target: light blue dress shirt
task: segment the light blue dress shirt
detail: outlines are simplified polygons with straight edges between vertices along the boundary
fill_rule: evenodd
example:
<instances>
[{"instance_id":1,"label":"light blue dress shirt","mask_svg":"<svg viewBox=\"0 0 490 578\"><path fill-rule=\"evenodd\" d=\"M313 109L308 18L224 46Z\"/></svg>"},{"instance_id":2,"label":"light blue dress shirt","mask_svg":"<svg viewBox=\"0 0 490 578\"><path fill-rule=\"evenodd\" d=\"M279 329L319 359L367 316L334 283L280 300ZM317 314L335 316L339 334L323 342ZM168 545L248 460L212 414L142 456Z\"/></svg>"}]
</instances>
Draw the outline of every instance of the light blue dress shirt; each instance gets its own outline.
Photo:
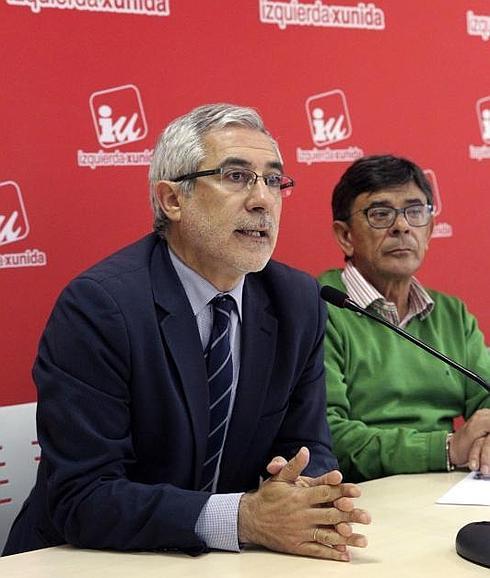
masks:
<instances>
[{"instance_id":1,"label":"light blue dress shirt","mask_svg":"<svg viewBox=\"0 0 490 578\"><path fill-rule=\"evenodd\" d=\"M196 523L195 530L197 535L204 540L209 548L233 551L239 551L238 532L238 511L240 499L243 493L221 494L213 493L203 508ZM204 351L210 337L213 320L212 306L209 302L218 294L222 294L209 282L182 262L169 247L170 258L188 298L195 317ZM235 399L240 366L241 326L244 276L237 285L226 294L232 296L236 304L236 310L231 312L230 346L232 351L233 369L233 379L229 413L229 419L232 413ZM218 463L217 473L213 485L213 492L216 490L220 467Z\"/></svg>"}]
</instances>

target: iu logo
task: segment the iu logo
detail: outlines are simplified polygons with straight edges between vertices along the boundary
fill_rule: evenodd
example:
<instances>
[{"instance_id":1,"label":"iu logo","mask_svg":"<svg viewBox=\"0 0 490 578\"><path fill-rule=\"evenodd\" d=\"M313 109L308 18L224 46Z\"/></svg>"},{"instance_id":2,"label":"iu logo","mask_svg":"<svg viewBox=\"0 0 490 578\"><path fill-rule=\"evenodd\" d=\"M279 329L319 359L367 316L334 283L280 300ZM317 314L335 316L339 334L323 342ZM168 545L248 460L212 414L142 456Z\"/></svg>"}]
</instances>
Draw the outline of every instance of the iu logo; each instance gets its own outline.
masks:
<instances>
[{"instance_id":1,"label":"iu logo","mask_svg":"<svg viewBox=\"0 0 490 578\"><path fill-rule=\"evenodd\" d=\"M7 181L0 183L0 246L26 238L29 233L29 226L20 188L14 181Z\"/></svg>"},{"instance_id":2,"label":"iu logo","mask_svg":"<svg viewBox=\"0 0 490 578\"><path fill-rule=\"evenodd\" d=\"M490 144L490 97L486 97L478 100L476 105L478 120L480 127L481 135L482 139L485 143Z\"/></svg>"},{"instance_id":3,"label":"iu logo","mask_svg":"<svg viewBox=\"0 0 490 578\"><path fill-rule=\"evenodd\" d=\"M351 124L346 99L344 93L339 89L312 96L306 100L306 109L313 141L316 146L324 146L347 139L351 135L352 131Z\"/></svg>"},{"instance_id":4,"label":"iu logo","mask_svg":"<svg viewBox=\"0 0 490 578\"><path fill-rule=\"evenodd\" d=\"M122 86L93 93L90 98L90 107L98 141L103 148L111 148L143 139L147 133L147 126L141 99L138 89L133 85Z\"/></svg>"},{"instance_id":5,"label":"iu logo","mask_svg":"<svg viewBox=\"0 0 490 578\"><path fill-rule=\"evenodd\" d=\"M424 169L424 173L431 186L433 194L433 200L434 216L440 215L442 208L442 203L440 193L436 176L432 169Z\"/></svg>"}]
</instances>

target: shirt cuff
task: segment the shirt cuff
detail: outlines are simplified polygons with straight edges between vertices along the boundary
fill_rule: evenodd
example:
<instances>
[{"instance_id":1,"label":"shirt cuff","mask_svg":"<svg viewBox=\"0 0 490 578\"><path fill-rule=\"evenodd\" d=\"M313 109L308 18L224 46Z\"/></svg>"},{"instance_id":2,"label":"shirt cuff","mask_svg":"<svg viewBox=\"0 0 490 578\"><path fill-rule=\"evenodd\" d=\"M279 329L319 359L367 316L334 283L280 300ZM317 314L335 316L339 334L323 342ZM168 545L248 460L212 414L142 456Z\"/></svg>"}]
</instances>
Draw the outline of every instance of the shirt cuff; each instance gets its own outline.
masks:
<instances>
[{"instance_id":1,"label":"shirt cuff","mask_svg":"<svg viewBox=\"0 0 490 578\"><path fill-rule=\"evenodd\" d=\"M228 494L212 494L201 511L196 523L195 530L196 535L205 542L209 548L230 551L239 552L240 548L238 540L238 512L240 500L244 493L232 493Z\"/></svg>"},{"instance_id":2,"label":"shirt cuff","mask_svg":"<svg viewBox=\"0 0 490 578\"><path fill-rule=\"evenodd\" d=\"M429 435L428 470L431 471L442 471L447 470L447 449L446 451L447 432L442 430L430 432ZM426 433L421 435L427 435Z\"/></svg>"}]
</instances>

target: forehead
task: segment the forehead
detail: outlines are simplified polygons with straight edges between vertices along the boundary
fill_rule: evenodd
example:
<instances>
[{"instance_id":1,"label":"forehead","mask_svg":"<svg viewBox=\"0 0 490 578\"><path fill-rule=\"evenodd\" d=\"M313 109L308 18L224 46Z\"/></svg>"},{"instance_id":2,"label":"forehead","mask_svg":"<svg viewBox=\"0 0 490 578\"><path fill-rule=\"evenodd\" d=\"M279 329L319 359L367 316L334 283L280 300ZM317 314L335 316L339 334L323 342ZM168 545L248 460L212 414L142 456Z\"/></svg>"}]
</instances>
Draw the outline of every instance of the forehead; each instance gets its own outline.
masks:
<instances>
[{"instance_id":1,"label":"forehead","mask_svg":"<svg viewBox=\"0 0 490 578\"><path fill-rule=\"evenodd\" d=\"M277 148L271 138L267 135L257 130L243 127L225 127L227 128L213 130L206 134L203 140L205 152L205 161L207 164L212 163L221 163L228 159L240 159L251 165L265 165L273 163L281 163L281 159Z\"/></svg>"},{"instance_id":2,"label":"forehead","mask_svg":"<svg viewBox=\"0 0 490 578\"><path fill-rule=\"evenodd\" d=\"M406 184L379 190L375 192L370 192L362 193L355 198L354 203L354 208L363 208L375 204L384 204L394 206L403 206L420 201L426 204L427 198L424 192L414 183L412 182Z\"/></svg>"}]
</instances>

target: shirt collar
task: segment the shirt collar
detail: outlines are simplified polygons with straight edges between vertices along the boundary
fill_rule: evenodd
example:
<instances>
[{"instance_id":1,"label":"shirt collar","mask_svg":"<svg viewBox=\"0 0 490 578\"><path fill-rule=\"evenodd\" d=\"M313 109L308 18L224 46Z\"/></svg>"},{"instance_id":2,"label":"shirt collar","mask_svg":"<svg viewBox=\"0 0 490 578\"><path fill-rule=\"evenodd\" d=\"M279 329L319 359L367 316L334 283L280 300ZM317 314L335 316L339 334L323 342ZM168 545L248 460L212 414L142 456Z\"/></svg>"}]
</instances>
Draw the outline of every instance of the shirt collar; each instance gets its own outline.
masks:
<instances>
[{"instance_id":1,"label":"shirt collar","mask_svg":"<svg viewBox=\"0 0 490 578\"><path fill-rule=\"evenodd\" d=\"M188 298L195 316L199 314L217 294L226 294L232 296L236 302L237 310L240 321L242 320L242 301L245 276L243 276L237 285L231 290L227 292L219 292L211 283L188 266L175 254L168 245L169 254L171 261L183 286Z\"/></svg>"},{"instance_id":2,"label":"shirt collar","mask_svg":"<svg viewBox=\"0 0 490 578\"><path fill-rule=\"evenodd\" d=\"M384 311L389 310L396 309L393 303L389 301L368 281L363 276L355 266L349 260L341 276L343 282L347 290L349 297L359 305L365 309L371 307L375 309L385 317ZM409 320L415 316L419 316L420 319L424 319L430 314L434 307L435 303L429 294L415 277L412 277L409 292L409 311L406 318L402 321L405 325Z\"/></svg>"}]
</instances>

